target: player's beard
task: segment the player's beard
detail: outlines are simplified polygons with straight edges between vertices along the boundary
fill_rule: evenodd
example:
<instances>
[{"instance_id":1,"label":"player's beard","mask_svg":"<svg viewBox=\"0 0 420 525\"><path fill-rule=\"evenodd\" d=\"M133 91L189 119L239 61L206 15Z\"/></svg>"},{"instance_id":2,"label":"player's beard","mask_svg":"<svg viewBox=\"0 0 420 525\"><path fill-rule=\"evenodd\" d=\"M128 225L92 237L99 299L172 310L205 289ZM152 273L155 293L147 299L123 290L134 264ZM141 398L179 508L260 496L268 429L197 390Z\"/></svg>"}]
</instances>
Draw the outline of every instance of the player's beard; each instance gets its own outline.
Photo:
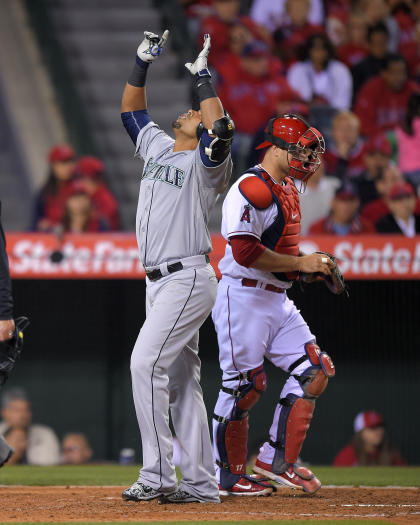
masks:
<instances>
[{"instance_id":1,"label":"player's beard","mask_svg":"<svg viewBox=\"0 0 420 525\"><path fill-rule=\"evenodd\" d=\"M181 123L177 120L179 119L172 121L172 128L175 129L180 129L181 127Z\"/></svg>"}]
</instances>

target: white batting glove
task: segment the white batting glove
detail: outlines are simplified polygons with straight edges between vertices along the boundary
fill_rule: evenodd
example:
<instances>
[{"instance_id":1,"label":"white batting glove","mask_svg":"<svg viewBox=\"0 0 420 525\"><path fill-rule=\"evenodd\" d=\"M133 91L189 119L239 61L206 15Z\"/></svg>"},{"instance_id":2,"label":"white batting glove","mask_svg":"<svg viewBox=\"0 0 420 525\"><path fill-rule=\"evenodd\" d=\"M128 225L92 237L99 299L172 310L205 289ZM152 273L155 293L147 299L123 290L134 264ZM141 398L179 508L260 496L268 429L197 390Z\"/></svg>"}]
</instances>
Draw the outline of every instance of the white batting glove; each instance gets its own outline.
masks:
<instances>
[{"instance_id":1,"label":"white batting glove","mask_svg":"<svg viewBox=\"0 0 420 525\"><path fill-rule=\"evenodd\" d=\"M190 72L193 75L197 74L202 77L204 71L206 76L210 75L207 64L208 55L210 50L211 44L211 38L209 34L204 34L204 40L203 49L202 49L194 63L186 63L185 66Z\"/></svg>"},{"instance_id":2,"label":"white batting glove","mask_svg":"<svg viewBox=\"0 0 420 525\"><path fill-rule=\"evenodd\" d=\"M144 39L138 47L137 51L137 55L140 60L146 63L150 63L154 61L162 52L166 43L169 34L169 30L165 30L161 38L160 39L158 35L148 31L144 31Z\"/></svg>"}]
</instances>

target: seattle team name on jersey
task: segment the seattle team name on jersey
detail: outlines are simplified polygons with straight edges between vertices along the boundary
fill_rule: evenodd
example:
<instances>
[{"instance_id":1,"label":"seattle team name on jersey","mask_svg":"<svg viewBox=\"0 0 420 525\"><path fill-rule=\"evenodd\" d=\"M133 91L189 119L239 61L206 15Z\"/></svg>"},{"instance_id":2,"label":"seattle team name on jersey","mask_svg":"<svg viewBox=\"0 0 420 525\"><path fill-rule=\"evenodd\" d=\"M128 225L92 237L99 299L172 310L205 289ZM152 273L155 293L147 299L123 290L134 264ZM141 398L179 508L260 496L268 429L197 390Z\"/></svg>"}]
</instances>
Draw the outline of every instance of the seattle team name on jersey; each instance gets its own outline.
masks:
<instances>
[{"instance_id":1,"label":"seattle team name on jersey","mask_svg":"<svg viewBox=\"0 0 420 525\"><path fill-rule=\"evenodd\" d=\"M182 188L184 180L185 175L184 171L174 166L170 165L163 165L156 163L151 156L147 163L144 167L141 179L158 180L178 188Z\"/></svg>"}]
</instances>

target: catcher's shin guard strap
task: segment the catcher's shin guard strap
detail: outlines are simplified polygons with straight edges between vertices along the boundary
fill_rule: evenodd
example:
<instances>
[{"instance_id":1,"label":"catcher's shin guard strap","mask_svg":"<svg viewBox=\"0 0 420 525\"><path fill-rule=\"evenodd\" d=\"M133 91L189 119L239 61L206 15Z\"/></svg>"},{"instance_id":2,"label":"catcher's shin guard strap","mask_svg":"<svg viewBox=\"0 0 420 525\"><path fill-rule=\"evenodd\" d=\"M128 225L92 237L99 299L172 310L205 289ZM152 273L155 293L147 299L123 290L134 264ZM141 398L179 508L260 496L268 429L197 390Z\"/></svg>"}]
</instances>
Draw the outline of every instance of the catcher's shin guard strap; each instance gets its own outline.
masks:
<instances>
[{"instance_id":1,"label":"catcher's shin guard strap","mask_svg":"<svg viewBox=\"0 0 420 525\"><path fill-rule=\"evenodd\" d=\"M277 429L276 442L270 441L270 445L276 449L273 460L272 467L273 472L280 473L284 471L287 467L284 458L284 453L286 438L286 431L288 418L293 406L300 397L294 394L289 394L284 398L280 399L279 404L281 405L278 422Z\"/></svg>"},{"instance_id":2,"label":"catcher's shin guard strap","mask_svg":"<svg viewBox=\"0 0 420 525\"><path fill-rule=\"evenodd\" d=\"M291 410L287 421L284 457L286 463L293 464L297 462L303 443L313 415L314 407L314 402L310 400L302 398L299 398L294 404Z\"/></svg>"}]
</instances>

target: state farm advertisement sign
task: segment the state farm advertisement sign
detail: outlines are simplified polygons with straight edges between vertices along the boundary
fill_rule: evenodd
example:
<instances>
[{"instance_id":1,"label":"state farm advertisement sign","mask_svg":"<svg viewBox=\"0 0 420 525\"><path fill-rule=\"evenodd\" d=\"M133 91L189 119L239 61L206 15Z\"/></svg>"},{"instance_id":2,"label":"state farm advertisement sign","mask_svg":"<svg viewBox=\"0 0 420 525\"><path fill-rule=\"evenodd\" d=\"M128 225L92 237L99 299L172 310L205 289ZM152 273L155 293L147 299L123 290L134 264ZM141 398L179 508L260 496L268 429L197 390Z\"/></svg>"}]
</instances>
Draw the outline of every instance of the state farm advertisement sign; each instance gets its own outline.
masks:
<instances>
[{"instance_id":1,"label":"state farm advertisement sign","mask_svg":"<svg viewBox=\"0 0 420 525\"><path fill-rule=\"evenodd\" d=\"M111 278L122 279L145 278L145 272L139 260L135 236L131 234L102 234L66 235L60 238L50 234L35 234L8 233L7 238L7 247L12 278L63 279L107 279ZM329 252L335 255L339 262L341 270L347 279L420 279L420 236L409 238L398 236L371 235L342 237L328 236L302 237L300 244L301 250L306 253L320 250ZM224 252L226 243L220 235L213 235L213 251L211 255L211 261L215 269Z\"/></svg>"}]
</instances>

